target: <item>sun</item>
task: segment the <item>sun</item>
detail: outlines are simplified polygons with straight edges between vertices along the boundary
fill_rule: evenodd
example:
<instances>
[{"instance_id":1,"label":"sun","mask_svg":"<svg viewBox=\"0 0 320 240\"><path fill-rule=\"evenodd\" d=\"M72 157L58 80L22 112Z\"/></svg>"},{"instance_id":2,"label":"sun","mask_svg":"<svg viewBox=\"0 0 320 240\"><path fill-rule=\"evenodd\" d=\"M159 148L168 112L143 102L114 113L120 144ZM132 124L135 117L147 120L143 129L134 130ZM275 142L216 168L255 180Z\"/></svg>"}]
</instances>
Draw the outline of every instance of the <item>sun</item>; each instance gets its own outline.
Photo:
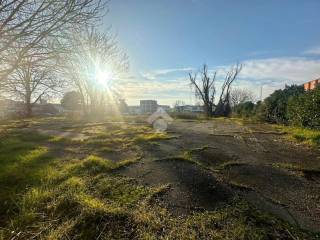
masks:
<instances>
[{"instance_id":1,"label":"sun","mask_svg":"<svg viewBox=\"0 0 320 240\"><path fill-rule=\"evenodd\" d=\"M96 74L96 79L97 83L104 87L108 87L109 84L113 77L113 74L109 71L103 70L105 71L98 71Z\"/></svg>"}]
</instances>

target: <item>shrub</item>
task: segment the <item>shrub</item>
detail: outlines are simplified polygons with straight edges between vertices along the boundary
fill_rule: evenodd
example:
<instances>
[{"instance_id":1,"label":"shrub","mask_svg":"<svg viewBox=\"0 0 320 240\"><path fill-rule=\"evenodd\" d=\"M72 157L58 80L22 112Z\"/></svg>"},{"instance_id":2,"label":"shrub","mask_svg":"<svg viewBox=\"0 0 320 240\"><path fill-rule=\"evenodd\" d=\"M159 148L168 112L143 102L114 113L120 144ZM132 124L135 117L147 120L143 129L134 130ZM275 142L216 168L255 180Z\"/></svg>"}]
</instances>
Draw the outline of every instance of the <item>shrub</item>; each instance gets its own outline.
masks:
<instances>
[{"instance_id":1,"label":"shrub","mask_svg":"<svg viewBox=\"0 0 320 240\"><path fill-rule=\"evenodd\" d=\"M174 112L170 114L171 116L172 117L177 119L181 119L196 120L202 118L200 117L204 117L203 114L187 112Z\"/></svg>"},{"instance_id":2,"label":"shrub","mask_svg":"<svg viewBox=\"0 0 320 240\"><path fill-rule=\"evenodd\" d=\"M254 117L256 120L262 121L265 121L266 117L266 104L264 102L260 101L258 101L255 106L254 113L255 114Z\"/></svg>"},{"instance_id":3,"label":"shrub","mask_svg":"<svg viewBox=\"0 0 320 240\"><path fill-rule=\"evenodd\" d=\"M250 117L254 115L255 104L253 102L249 101L243 103L241 103L236 106L234 110L236 114L237 115L242 117L246 117L246 118Z\"/></svg>"},{"instance_id":4,"label":"shrub","mask_svg":"<svg viewBox=\"0 0 320 240\"><path fill-rule=\"evenodd\" d=\"M264 100L265 108L265 120L272 123L287 123L288 121L287 114L287 110L288 100L292 97L299 96L299 95L304 93L304 89L303 86L291 85L293 86L286 86L285 89L281 90L277 90Z\"/></svg>"},{"instance_id":5,"label":"shrub","mask_svg":"<svg viewBox=\"0 0 320 240\"><path fill-rule=\"evenodd\" d=\"M306 92L304 94L290 98L288 104L287 118L288 118L290 123L297 126L313 128L314 129L320 129L320 89L319 87L314 90Z\"/></svg>"}]
</instances>

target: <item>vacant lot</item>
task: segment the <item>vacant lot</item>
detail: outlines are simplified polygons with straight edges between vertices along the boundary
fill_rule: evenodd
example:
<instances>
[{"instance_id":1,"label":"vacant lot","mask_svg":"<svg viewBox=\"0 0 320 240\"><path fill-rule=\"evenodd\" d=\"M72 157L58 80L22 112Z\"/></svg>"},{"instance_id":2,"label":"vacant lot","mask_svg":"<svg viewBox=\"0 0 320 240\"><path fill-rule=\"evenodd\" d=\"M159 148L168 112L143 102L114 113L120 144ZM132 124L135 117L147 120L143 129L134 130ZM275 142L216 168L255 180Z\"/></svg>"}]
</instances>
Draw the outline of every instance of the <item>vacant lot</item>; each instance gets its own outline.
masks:
<instances>
[{"instance_id":1,"label":"vacant lot","mask_svg":"<svg viewBox=\"0 0 320 240\"><path fill-rule=\"evenodd\" d=\"M169 128L167 133L157 133L148 125L130 120L118 122L73 122L60 118L50 118L8 122L0 124L0 227L0 236L4 239L268 239L319 239L320 219L320 152L315 147L311 148L288 141L286 134L271 126L224 119L217 119L205 121L193 120L175 120Z\"/></svg>"}]
</instances>

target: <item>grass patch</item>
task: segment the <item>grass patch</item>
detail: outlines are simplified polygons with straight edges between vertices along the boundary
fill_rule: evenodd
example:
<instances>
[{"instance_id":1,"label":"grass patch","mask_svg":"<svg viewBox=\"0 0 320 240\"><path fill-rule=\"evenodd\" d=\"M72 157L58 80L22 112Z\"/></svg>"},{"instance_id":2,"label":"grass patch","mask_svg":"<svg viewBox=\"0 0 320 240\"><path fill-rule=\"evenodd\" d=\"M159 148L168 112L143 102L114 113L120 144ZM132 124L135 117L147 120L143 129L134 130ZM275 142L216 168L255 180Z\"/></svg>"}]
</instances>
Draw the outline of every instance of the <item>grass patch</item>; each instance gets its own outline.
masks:
<instances>
[{"instance_id":1,"label":"grass patch","mask_svg":"<svg viewBox=\"0 0 320 240\"><path fill-rule=\"evenodd\" d=\"M143 199L147 197L148 195L152 193L151 189L143 186L139 186L133 179L129 179L121 177L108 177L104 176L96 179L94 184L95 186L95 190L98 194L100 196L114 202L114 204L127 208L133 207Z\"/></svg>"},{"instance_id":2,"label":"grass patch","mask_svg":"<svg viewBox=\"0 0 320 240\"><path fill-rule=\"evenodd\" d=\"M131 140L125 137L117 137L101 138L97 138L93 137L88 139L83 142L86 147L92 148L107 149L107 148L111 149L124 147L128 146L131 142Z\"/></svg>"},{"instance_id":3,"label":"grass patch","mask_svg":"<svg viewBox=\"0 0 320 240\"><path fill-rule=\"evenodd\" d=\"M99 148L99 152L104 153L111 153L117 151L115 149L107 146L103 146L105 147Z\"/></svg>"},{"instance_id":4,"label":"grass patch","mask_svg":"<svg viewBox=\"0 0 320 240\"><path fill-rule=\"evenodd\" d=\"M287 138L296 142L302 143L310 146L319 147L320 145L320 130L315 130L304 128L296 127L284 126L280 126L279 125L275 126L276 129L281 130L286 133L287 133Z\"/></svg>"},{"instance_id":5,"label":"grass patch","mask_svg":"<svg viewBox=\"0 0 320 240\"><path fill-rule=\"evenodd\" d=\"M91 155L85 159L79 164L75 165L77 166L75 167L78 172L85 172L91 174L95 174L108 171L114 169L115 167L117 165L110 160L99 157L92 155Z\"/></svg>"},{"instance_id":6,"label":"grass patch","mask_svg":"<svg viewBox=\"0 0 320 240\"><path fill-rule=\"evenodd\" d=\"M135 163L139 161L139 158L133 159L126 159L118 162L114 162L108 159L100 157L93 155L91 155L82 160L77 160L73 163L66 166L68 171L73 173L84 174L95 175L101 173L106 173L119 168Z\"/></svg>"},{"instance_id":7,"label":"grass patch","mask_svg":"<svg viewBox=\"0 0 320 240\"><path fill-rule=\"evenodd\" d=\"M0 222L5 221L7 216L8 216L17 209L17 203L19 200L19 194L24 193L29 186L41 184L42 179L46 177L46 174L50 167L50 163L54 160L54 157L50 150L42 144L50 137L42 135L39 135L35 133L31 134L26 134L25 131L17 132L19 131L11 131L0 137L0 185L1 189L0 194L0 201L3 203L0 207L0 218Z\"/></svg>"},{"instance_id":8,"label":"grass patch","mask_svg":"<svg viewBox=\"0 0 320 240\"><path fill-rule=\"evenodd\" d=\"M151 141L166 140L172 139L177 137L171 136L170 136L166 133L160 133L156 132L154 133L150 133L140 134L134 138L134 142L137 143L142 143Z\"/></svg>"},{"instance_id":9,"label":"grass patch","mask_svg":"<svg viewBox=\"0 0 320 240\"><path fill-rule=\"evenodd\" d=\"M179 218L171 216L165 209L158 207L145 205L135 212L135 220L138 224L138 232L140 239L292 239L292 235L297 239L311 239L316 236L292 226L252 207L245 200L235 199L231 204L215 211L201 212Z\"/></svg>"},{"instance_id":10,"label":"grass patch","mask_svg":"<svg viewBox=\"0 0 320 240\"><path fill-rule=\"evenodd\" d=\"M63 146L67 145L71 145L82 144L83 142L83 140L78 140L65 137L56 136L52 136L48 141L50 143L63 145Z\"/></svg>"}]
</instances>

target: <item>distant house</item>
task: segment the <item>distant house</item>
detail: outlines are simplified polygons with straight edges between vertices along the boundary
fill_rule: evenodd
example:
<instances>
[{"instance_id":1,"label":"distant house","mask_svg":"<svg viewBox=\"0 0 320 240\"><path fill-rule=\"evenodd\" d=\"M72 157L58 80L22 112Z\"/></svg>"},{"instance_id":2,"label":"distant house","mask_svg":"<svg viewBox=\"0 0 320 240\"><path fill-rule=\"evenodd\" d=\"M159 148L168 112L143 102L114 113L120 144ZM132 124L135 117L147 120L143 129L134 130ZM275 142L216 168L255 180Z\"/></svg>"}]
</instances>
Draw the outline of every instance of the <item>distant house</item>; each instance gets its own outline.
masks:
<instances>
[{"instance_id":1,"label":"distant house","mask_svg":"<svg viewBox=\"0 0 320 240\"><path fill-rule=\"evenodd\" d=\"M4 119L18 116L23 115L24 111L24 103L20 101L16 101L8 99L3 99L1 100L0 101L0 119Z\"/></svg>"},{"instance_id":2,"label":"distant house","mask_svg":"<svg viewBox=\"0 0 320 240\"><path fill-rule=\"evenodd\" d=\"M158 105L157 101L155 100L140 100L140 105L132 106L127 106L128 112L130 114L136 115L141 114L151 114L155 112L160 108L166 112L170 112L171 111L171 107L168 105Z\"/></svg>"},{"instance_id":3,"label":"distant house","mask_svg":"<svg viewBox=\"0 0 320 240\"><path fill-rule=\"evenodd\" d=\"M137 115L141 113L140 106L128 106L128 113L130 114Z\"/></svg>"},{"instance_id":4,"label":"distant house","mask_svg":"<svg viewBox=\"0 0 320 240\"><path fill-rule=\"evenodd\" d=\"M32 114L36 116L49 116L62 114L64 111L64 109L61 104L56 104L48 103L47 100L43 99L40 99L39 103L33 104L32 107Z\"/></svg>"},{"instance_id":5,"label":"distant house","mask_svg":"<svg viewBox=\"0 0 320 240\"><path fill-rule=\"evenodd\" d=\"M158 107L162 108L164 111L169 112L171 111L171 107L168 105L158 105Z\"/></svg>"},{"instance_id":6,"label":"distant house","mask_svg":"<svg viewBox=\"0 0 320 240\"><path fill-rule=\"evenodd\" d=\"M22 116L25 114L25 103L21 101L16 101L8 99L4 99L0 100L0 119L7 119ZM62 114L64 111L63 107L59 104L52 104L45 102L47 101L42 101L38 104L34 104L32 107L32 114L36 116L48 116Z\"/></svg>"},{"instance_id":7,"label":"distant house","mask_svg":"<svg viewBox=\"0 0 320 240\"><path fill-rule=\"evenodd\" d=\"M62 106L61 104L51 104L56 110L58 114L62 114L66 111L65 110Z\"/></svg>"},{"instance_id":8,"label":"distant house","mask_svg":"<svg viewBox=\"0 0 320 240\"><path fill-rule=\"evenodd\" d=\"M320 78L318 79L316 79L308 82L304 84L304 90L307 91L315 89L319 84L320 86Z\"/></svg>"},{"instance_id":9,"label":"distant house","mask_svg":"<svg viewBox=\"0 0 320 240\"><path fill-rule=\"evenodd\" d=\"M185 105L181 106L176 106L175 109L176 112L186 112L195 113L199 113L203 112L203 107L198 105Z\"/></svg>"},{"instance_id":10,"label":"distant house","mask_svg":"<svg viewBox=\"0 0 320 240\"><path fill-rule=\"evenodd\" d=\"M157 101L153 100L140 100L140 109L141 113L155 113L153 112L157 111L158 106Z\"/></svg>"}]
</instances>

